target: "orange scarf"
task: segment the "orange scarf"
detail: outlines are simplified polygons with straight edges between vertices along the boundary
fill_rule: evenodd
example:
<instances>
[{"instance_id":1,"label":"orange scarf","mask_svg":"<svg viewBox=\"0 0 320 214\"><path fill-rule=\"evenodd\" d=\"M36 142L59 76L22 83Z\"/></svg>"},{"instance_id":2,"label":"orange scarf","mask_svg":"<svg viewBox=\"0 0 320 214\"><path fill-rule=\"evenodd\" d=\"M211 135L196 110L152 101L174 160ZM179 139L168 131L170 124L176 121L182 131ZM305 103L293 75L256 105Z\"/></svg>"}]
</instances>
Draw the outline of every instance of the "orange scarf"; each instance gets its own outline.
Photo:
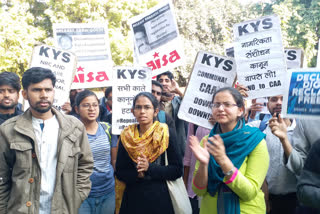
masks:
<instances>
[{"instance_id":1,"label":"orange scarf","mask_svg":"<svg viewBox=\"0 0 320 214\"><path fill-rule=\"evenodd\" d=\"M127 127L123 130L120 136L123 145L130 157L134 162L137 162L137 158L142 155L145 155L150 163L154 161L168 148L169 140L169 132L167 124L158 122L160 121L155 121L151 127L140 137L139 136L138 124L134 124Z\"/></svg>"}]
</instances>

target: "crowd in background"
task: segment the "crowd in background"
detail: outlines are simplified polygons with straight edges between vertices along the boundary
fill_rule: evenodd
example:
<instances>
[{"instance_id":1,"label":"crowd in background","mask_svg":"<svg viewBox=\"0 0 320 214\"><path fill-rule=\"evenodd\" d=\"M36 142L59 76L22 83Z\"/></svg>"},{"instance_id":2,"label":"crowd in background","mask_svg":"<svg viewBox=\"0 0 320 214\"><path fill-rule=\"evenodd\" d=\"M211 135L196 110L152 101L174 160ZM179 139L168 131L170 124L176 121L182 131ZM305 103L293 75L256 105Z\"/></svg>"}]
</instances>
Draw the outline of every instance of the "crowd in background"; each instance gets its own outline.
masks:
<instances>
[{"instance_id":1,"label":"crowd in background","mask_svg":"<svg viewBox=\"0 0 320 214\"><path fill-rule=\"evenodd\" d=\"M212 114L209 120L213 126L211 130L182 120L177 117L183 94L170 71L157 75L157 80L152 80L152 92L142 92L135 96L131 110L138 123L126 127L119 136L112 134L112 87L106 88L104 97L99 100L95 93L87 89L74 89L70 91L70 101L62 106L63 114L52 106L56 78L49 69L35 67L27 70L22 77L22 96L29 102L30 108L23 112L18 100L21 87L20 78L14 73L6 72L0 73L0 154L0 213L160 213L175 213L175 208L170 196L167 182L182 177L189 197L193 213L235 213L306 214L320 213L320 134L318 130L319 120L298 120L281 117L283 95L267 97L268 113L260 113L263 104L254 101L250 108L246 107L244 99L247 95L247 88L243 86L221 88L213 94L211 106Z\"/></svg>"}]
</instances>

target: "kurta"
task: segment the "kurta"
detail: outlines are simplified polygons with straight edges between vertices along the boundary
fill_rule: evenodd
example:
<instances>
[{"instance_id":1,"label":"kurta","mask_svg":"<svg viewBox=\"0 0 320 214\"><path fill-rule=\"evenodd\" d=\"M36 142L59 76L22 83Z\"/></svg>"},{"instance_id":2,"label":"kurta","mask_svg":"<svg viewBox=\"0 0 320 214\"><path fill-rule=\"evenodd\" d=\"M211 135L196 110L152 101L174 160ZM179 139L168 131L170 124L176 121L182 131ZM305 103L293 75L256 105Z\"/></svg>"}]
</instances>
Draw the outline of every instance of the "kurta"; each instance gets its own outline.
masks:
<instances>
[{"instance_id":1,"label":"kurta","mask_svg":"<svg viewBox=\"0 0 320 214\"><path fill-rule=\"evenodd\" d=\"M263 139L250 154L246 157L237 174L235 178L232 182L227 185L233 192L237 194L239 198L240 208L240 214L265 214L266 210L264 197L264 193L262 192L261 187L263 183L267 173L269 164L269 157L267 148L266 141ZM198 196L202 196L201 204L200 209L200 214L217 214L217 194L213 197L207 192L207 188L199 189L193 183L192 187L194 191ZM196 174L199 167L199 161L197 161L194 175ZM226 182L225 178L223 182Z\"/></svg>"},{"instance_id":2,"label":"kurta","mask_svg":"<svg viewBox=\"0 0 320 214\"><path fill-rule=\"evenodd\" d=\"M149 163L149 167L144 178L138 178L138 172L137 174L136 164L129 156L121 141L121 137L119 140L119 145L116 166L116 175L118 179L126 183L126 187L124 193L120 210L120 214L127 213L144 213L161 214L165 213L167 214L174 213L167 185L165 180L174 180L182 176L182 157L178 146L176 143L176 138L175 131L169 128L169 144L167 150L168 166L165 166L165 153L159 156L157 160L152 163Z\"/></svg>"}]
</instances>

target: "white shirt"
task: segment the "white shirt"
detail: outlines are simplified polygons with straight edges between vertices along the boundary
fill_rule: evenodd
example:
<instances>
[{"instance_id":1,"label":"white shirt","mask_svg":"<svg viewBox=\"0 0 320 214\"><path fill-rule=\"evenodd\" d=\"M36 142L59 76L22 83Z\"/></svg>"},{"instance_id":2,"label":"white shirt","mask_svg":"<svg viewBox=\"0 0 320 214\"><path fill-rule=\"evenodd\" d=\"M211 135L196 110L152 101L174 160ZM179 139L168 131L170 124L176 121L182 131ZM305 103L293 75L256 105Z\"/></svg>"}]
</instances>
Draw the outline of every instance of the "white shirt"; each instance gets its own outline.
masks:
<instances>
[{"instance_id":1,"label":"white shirt","mask_svg":"<svg viewBox=\"0 0 320 214\"><path fill-rule=\"evenodd\" d=\"M270 194L281 195L296 192L296 187L297 181L295 175L290 171L287 168L284 164L284 152L282 144L280 141L280 139L273 134L268 124L268 120L266 129L262 132L266 134L266 141L270 159L269 163L269 167L266 178L267 180L269 192ZM291 125L287 129L287 133L290 144L292 141L292 137L293 131L296 126L296 122L294 119ZM254 121L247 124L247 125L259 128L261 120L257 120L259 121Z\"/></svg>"},{"instance_id":2,"label":"white shirt","mask_svg":"<svg viewBox=\"0 0 320 214\"><path fill-rule=\"evenodd\" d=\"M32 116L32 123L38 147L39 155L38 159L40 164L41 172L40 198L40 205L39 214L47 214L51 213L51 203L54 191L55 185L56 174L57 158L57 150L59 129L59 125L58 121L55 116L47 120L43 121L42 119L38 119ZM41 129L40 124L44 124L43 130Z\"/></svg>"}]
</instances>

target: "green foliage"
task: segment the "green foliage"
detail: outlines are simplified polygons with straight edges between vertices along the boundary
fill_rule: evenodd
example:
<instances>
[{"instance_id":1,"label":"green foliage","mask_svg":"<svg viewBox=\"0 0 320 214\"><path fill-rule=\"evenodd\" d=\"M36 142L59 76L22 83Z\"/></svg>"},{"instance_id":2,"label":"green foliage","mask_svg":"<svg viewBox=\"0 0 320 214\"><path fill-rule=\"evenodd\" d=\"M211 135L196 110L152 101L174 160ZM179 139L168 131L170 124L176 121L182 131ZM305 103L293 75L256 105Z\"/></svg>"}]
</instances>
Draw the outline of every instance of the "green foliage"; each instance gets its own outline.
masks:
<instances>
[{"instance_id":1,"label":"green foliage","mask_svg":"<svg viewBox=\"0 0 320 214\"><path fill-rule=\"evenodd\" d=\"M316 0L283 0L274 2L273 4L265 4L263 9L260 8L260 12L263 12L263 14L276 14L280 17L281 23L283 41L284 47L295 47L302 48L309 67L315 67L316 64L317 46L320 36L320 2ZM257 5L251 9L258 12L261 5Z\"/></svg>"},{"instance_id":2,"label":"green foliage","mask_svg":"<svg viewBox=\"0 0 320 214\"><path fill-rule=\"evenodd\" d=\"M14 72L21 75L24 71L30 61L30 57L32 53L33 45L38 42L42 42L45 38L45 31L38 28L33 25L34 21L34 18L31 13L28 12L28 3L21 3L7 9L6 11L2 6L0 9L1 18L0 21L0 71L7 71Z\"/></svg>"}]
</instances>

